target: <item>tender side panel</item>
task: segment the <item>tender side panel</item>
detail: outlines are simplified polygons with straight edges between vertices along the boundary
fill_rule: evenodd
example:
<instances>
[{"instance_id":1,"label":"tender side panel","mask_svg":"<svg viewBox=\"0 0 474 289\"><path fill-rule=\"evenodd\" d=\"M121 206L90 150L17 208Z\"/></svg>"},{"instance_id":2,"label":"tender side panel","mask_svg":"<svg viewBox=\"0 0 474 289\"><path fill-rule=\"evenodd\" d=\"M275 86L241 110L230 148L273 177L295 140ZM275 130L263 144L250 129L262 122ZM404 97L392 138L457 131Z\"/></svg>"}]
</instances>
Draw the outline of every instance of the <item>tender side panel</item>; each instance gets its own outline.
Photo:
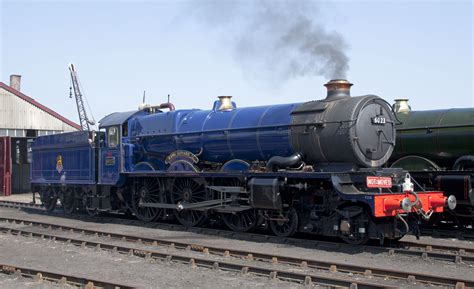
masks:
<instances>
[{"instance_id":1,"label":"tender side panel","mask_svg":"<svg viewBox=\"0 0 474 289\"><path fill-rule=\"evenodd\" d=\"M88 132L77 132L72 133L40 137L36 140L32 147L31 182L38 184L56 183L75 184L91 184L96 182L96 176L95 151L88 137Z\"/></svg>"},{"instance_id":2,"label":"tender side panel","mask_svg":"<svg viewBox=\"0 0 474 289\"><path fill-rule=\"evenodd\" d=\"M34 153L31 175L32 181L34 183L95 183L95 159L93 150L89 147L72 147L62 149L38 151Z\"/></svg>"}]
</instances>

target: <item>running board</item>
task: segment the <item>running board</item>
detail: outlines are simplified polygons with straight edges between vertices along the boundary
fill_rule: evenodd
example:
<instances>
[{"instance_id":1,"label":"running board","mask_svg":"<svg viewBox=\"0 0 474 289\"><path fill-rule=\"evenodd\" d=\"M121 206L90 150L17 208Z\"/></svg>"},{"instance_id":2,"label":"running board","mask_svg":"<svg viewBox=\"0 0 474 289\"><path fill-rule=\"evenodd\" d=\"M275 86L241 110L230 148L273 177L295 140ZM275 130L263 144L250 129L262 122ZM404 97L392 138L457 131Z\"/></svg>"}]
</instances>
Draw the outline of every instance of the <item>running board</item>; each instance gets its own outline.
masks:
<instances>
[{"instance_id":1,"label":"running board","mask_svg":"<svg viewBox=\"0 0 474 289\"><path fill-rule=\"evenodd\" d=\"M162 208L167 209L175 209L179 211L181 210L190 209L199 209L218 206L221 206L228 203L230 203L233 201L230 199L225 199L223 200L219 199L217 200L212 200L200 202L192 203L181 203L181 202L177 204L161 203L153 203L141 202L139 203L139 207L140 207Z\"/></svg>"},{"instance_id":2,"label":"running board","mask_svg":"<svg viewBox=\"0 0 474 289\"><path fill-rule=\"evenodd\" d=\"M248 192L241 187L227 186L207 186L206 188L216 191L224 193L237 193L235 194L242 193L247 193L248 195Z\"/></svg>"}]
</instances>

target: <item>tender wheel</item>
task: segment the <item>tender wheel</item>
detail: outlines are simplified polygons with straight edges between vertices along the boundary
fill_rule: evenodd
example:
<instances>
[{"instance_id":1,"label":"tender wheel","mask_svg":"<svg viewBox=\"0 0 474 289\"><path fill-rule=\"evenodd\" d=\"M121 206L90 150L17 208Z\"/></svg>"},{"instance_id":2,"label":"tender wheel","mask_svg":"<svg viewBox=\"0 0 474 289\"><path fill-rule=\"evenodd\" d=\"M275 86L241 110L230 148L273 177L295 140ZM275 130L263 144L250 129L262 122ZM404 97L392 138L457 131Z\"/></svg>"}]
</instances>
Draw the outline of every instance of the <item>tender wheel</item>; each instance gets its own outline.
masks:
<instances>
[{"instance_id":1,"label":"tender wheel","mask_svg":"<svg viewBox=\"0 0 474 289\"><path fill-rule=\"evenodd\" d=\"M298 215L294 208L290 208L287 212L280 213L276 218L281 220L270 220L269 224L272 231L276 236L285 237L289 237L293 236L296 232L298 228L298 222L299 224Z\"/></svg>"},{"instance_id":2,"label":"tender wheel","mask_svg":"<svg viewBox=\"0 0 474 289\"><path fill-rule=\"evenodd\" d=\"M56 207L58 198L55 192L52 188L47 188L40 193L40 198L42 203L46 210L46 211L50 212L54 210Z\"/></svg>"},{"instance_id":3,"label":"tender wheel","mask_svg":"<svg viewBox=\"0 0 474 289\"><path fill-rule=\"evenodd\" d=\"M203 179L191 178L175 178L172 187L170 194L171 201L174 205L179 203L183 205L206 201L210 199L211 195L206 188L205 182ZM175 210L175 215L178 221L185 226L189 227L196 226L204 222L206 218L206 212L202 211L187 209Z\"/></svg>"},{"instance_id":4,"label":"tender wheel","mask_svg":"<svg viewBox=\"0 0 474 289\"><path fill-rule=\"evenodd\" d=\"M76 195L74 190L69 188L63 191L60 199L61 203L64 213L69 214L73 213L76 210L77 206L77 202Z\"/></svg>"},{"instance_id":5,"label":"tender wheel","mask_svg":"<svg viewBox=\"0 0 474 289\"><path fill-rule=\"evenodd\" d=\"M163 196L164 188L162 183L159 179L155 178L147 178L136 182L132 196L132 208L137 218L143 221L148 222L155 220L159 217L163 215L164 209L160 208L146 207L139 205L142 203L164 203L164 194Z\"/></svg>"},{"instance_id":6,"label":"tender wheel","mask_svg":"<svg viewBox=\"0 0 474 289\"><path fill-rule=\"evenodd\" d=\"M222 214L222 219L228 228L234 231L239 232L246 232L250 231L255 228L258 222L258 216L256 210L252 209L247 210L238 212Z\"/></svg>"}]
</instances>

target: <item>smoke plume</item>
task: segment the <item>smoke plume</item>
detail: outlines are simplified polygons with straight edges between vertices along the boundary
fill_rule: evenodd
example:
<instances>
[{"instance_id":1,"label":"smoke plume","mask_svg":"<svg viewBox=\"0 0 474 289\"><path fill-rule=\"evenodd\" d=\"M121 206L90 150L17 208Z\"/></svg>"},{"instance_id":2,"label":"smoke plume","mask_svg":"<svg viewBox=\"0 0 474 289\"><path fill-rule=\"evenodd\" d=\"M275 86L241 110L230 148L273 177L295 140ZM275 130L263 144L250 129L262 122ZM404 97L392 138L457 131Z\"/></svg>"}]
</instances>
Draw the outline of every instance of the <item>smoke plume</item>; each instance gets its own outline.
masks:
<instances>
[{"instance_id":1,"label":"smoke plume","mask_svg":"<svg viewBox=\"0 0 474 289\"><path fill-rule=\"evenodd\" d=\"M312 75L320 75L329 79L340 78L345 78L349 67L346 52L347 44L341 35L335 32L327 30L322 24L317 21L318 10L315 2L305 1L292 1L261 0L257 1L215 1L201 5L195 5L195 15L197 19L213 28L219 29L226 40L225 45L231 44L233 56L246 72L261 73L261 69L284 80L296 77Z\"/></svg>"}]
</instances>

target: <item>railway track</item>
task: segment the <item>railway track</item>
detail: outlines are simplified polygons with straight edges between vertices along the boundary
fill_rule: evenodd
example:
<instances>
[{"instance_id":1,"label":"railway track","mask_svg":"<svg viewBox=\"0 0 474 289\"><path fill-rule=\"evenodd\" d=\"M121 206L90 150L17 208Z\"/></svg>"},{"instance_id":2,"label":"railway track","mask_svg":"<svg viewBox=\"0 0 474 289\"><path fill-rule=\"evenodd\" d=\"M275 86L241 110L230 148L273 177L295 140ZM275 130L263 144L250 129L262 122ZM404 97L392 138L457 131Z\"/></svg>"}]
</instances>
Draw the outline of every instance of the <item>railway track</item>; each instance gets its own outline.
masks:
<instances>
[{"instance_id":1,"label":"railway track","mask_svg":"<svg viewBox=\"0 0 474 289\"><path fill-rule=\"evenodd\" d=\"M282 243L311 248L319 248L340 250L349 249L353 251L356 246L338 242L325 241L317 240L310 240L295 238L285 238L256 233L239 233L221 229L194 227L187 227L177 224L161 223L155 222L151 223L147 223L137 220L107 217L97 217L80 214L65 215L57 212L47 212L43 210L42 205L22 202L0 201L0 206L15 208L29 208L41 210L41 214L59 216L65 218L75 218L90 221L104 221L118 224L144 226L168 230L186 231L211 235L226 236L247 240L262 240L277 243ZM409 241L399 240L396 247L391 246L387 247L366 245L362 246L357 246L360 252L386 253L390 255L408 256L419 257L426 260L431 259L454 262L474 263L474 249L467 247L460 247L448 245L435 245ZM0 221L8 219L0 217ZM26 220L16 220L21 222ZM39 221L35 223L41 224ZM12 218L11 221L16 221Z\"/></svg>"},{"instance_id":2,"label":"railway track","mask_svg":"<svg viewBox=\"0 0 474 289\"><path fill-rule=\"evenodd\" d=\"M167 252L166 253L150 250L138 249L132 246L120 246L100 241L86 241L79 239L67 237L63 237L53 234L34 233L28 230L14 229L1 227L0 232L27 237L34 237L44 239L49 239L57 242L61 242L78 246L82 248L93 248L97 250L109 251L113 253L139 257L149 260L155 259L165 262L173 262L187 264L192 268L201 267L217 270L240 272L244 275L251 274L262 276L267 276L271 279L280 279L284 281L299 282L309 285L315 284L316 285L333 287L340 286L350 288L397 288L393 286L382 285L376 282L364 281L359 281L355 282L349 277L344 278L339 276L328 276L323 274L313 273L292 272L291 270L272 269L254 265L243 265L236 262L224 261L217 262L211 258L207 258L203 257L199 258L187 256L184 254Z\"/></svg>"},{"instance_id":3,"label":"railway track","mask_svg":"<svg viewBox=\"0 0 474 289\"><path fill-rule=\"evenodd\" d=\"M427 274L408 272L400 270L385 269L308 259L304 259L278 255L216 247L198 245L198 244L174 242L162 239L154 239L131 235L119 234L96 230L86 230L82 228L39 222L1 218L2 221L21 225L45 228L49 230L73 233L98 237L106 241L96 241L84 240L84 238L74 238L20 228L0 227L0 232L30 237L45 238L72 244L83 247L90 247L137 256L191 264L193 266L198 266L261 275L309 284L315 282L320 285L329 286L345 286L353 288L381 288L375 281L353 281L352 276L372 277L409 282L417 282L430 285L447 286L458 288L473 287L474 281L467 279L455 279ZM145 245L168 250L164 253L156 250L146 249L125 245L110 244L111 239L123 242L121 243ZM277 264L288 266L288 269L278 269L258 266L257 263ZM314 272L299 272L295 270L308 270L330 273L342 273L351 277L331 276ZM194 257L186 256L186 252L191 251L205 257ZM239 260L246 260L245 264L227 261L228 259ZM225 257L225 261L218 261L208 256ZM387 284L381 287L387 288Z\"/></svg>"},{"instance_id":4,"label":"railway track","mask_svg":"<svg viewBox=\"0 0 474 289\"><path fill-rule=\"evenodd\" d=\"M68 275L62 273L52 272L40 269L36 269L21 267L14 265L4 264L0 264L0 274L14 275L16 277L20 277L29 278L34 280L39 283L44 282L56 283L60 285L68 285L74 287L79 287L87 289L103 288L122 289L127 289L136 288L130 286L106 281L87 278L82 277L78 276Z\"/></svg>"},{"instance_id":5,"label":"railway track","mask_svg":"<svg viewBox=\"0 0 474 289\"><path fill-rule=\"evenodd\" d=\"M431 253L431 257L437 253L432 251L438 251L442 254L439 256L437 256L437 259L444 259L443 252L448 252L446 259L449 259L448 255L455 258L454 262L458 262L462 261L456 256L467 257L463 259L465 262L474 263L474 248L464 247L460 248L455 246L445 245L436 244L436 245L422 243L410 241L400 240L398 244L404 248L408 248L412 250L419 249L422 253L424 252ZM465 255L472 255L470 257Z\"/></svg>"},{"instance_id":6,"label":"railway track","mask_svg":"<svg viewBox=\"0 0 474 289\"><path fill-rule=\"evenodd\" d=\"M422 235L434 237L432 238L455 238L461 240L463 240L474 241L474 229L458 230L459 231L445 229L435 228L422 228L421 231Z\"/></svg>"},{"instance_id":7,"label":"railway track","mask_svg":"<svg viewBox=\"0 0 474 289\"><path fill-rule=\"evenodd\" d=\"M35 203L30 203L14 201L9 201L1 200L0 203L0 205L4 207L17 208L43 208L43 205L41 204Z\"/></svg>"},{"instance_id":8,"label":"railway track","mask_svg":"<svg viewBox=\"0 0 474 289\"><path fill-rule=\"evenodd\" d=\"M419 257L425 260L432 259L446 261L470 263L474 264L474 248L461 248L445 245L427 245L414 242L404 241L399 241L403 248L397 248L370 246L361 246L366 251L376 251L379 253L386 253L391 256L397 255L402 256L410 256ZM183 248L196 245L187 243L174 242L163 239L154 239L137 236L85 229L76 227L48 223L15 218L0 217L0 222L10 222L34 226L47 227L56 230L65 230L82 234L106 236L110 238L138 242L142 242L150 244L159 244L163 246L177 245ZM331 242L317 241L318 247L335 245ZM220 254L228 249L217 248L212 249ZM350 247L351 245L335 243L341 247ZM246 252L242 253L236 251L234 255L244 256Z\"/></svg>"}]
</instances>

